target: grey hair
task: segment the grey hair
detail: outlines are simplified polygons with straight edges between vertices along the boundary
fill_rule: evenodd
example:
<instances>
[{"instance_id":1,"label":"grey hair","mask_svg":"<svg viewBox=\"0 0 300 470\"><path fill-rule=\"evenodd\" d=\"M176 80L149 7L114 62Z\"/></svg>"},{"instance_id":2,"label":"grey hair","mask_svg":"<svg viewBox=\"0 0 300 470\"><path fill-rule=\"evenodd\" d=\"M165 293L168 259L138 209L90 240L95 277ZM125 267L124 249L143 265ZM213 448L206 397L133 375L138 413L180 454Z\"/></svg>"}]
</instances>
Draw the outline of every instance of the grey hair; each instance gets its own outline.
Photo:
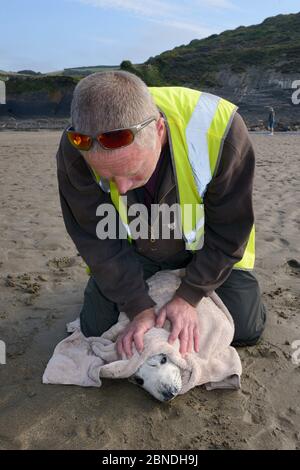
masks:
<instances>
[{"instance_id":1,"label":"grey hair","mask_svg":"<svg viewBox=\"0 0 300 470\"><path fill-rule=\"evenodd\" d=\"M108 72L100 72L89 75L80 81L75 88L71 105L71 119L72 125L76 130L89 135L95 135L100 132L121 128L125 128L139 123L145 120L151 116L160 117L159 111L145 83L137 76L128 72L122 71L110 71ZM144 129L137 134L135 140L140 146L152 148L155 144L155 120Z\"/></svg>"}]
</instances>

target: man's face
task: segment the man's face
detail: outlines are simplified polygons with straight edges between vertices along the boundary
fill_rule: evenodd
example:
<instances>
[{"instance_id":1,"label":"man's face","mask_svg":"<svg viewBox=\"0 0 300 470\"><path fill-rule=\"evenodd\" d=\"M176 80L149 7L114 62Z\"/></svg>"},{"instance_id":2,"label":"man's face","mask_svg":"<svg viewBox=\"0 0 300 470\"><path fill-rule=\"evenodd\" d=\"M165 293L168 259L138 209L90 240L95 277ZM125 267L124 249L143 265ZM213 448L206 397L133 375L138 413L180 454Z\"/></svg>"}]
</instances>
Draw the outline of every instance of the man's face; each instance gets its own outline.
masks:
<instances>
[{"instance_id":1,"label":"man's face","mask_svg":"<svg viewBox=\"0 0 300 470\"><path fill-rule=\"evenodd\" d=\"M128 191L142 186L147 183L154 171L160 155L162 145L165 135L165 127L163 121L157 124L157 131L155 135L155 146L149 149L145 147L140 147L135 141L129 146L114 150L113 152L107 152L99 148L86 152L82 152L83 156L88 164L102 177L114 182L116 185L120 194L124 194Z\"/></svg>"}]
</instances>

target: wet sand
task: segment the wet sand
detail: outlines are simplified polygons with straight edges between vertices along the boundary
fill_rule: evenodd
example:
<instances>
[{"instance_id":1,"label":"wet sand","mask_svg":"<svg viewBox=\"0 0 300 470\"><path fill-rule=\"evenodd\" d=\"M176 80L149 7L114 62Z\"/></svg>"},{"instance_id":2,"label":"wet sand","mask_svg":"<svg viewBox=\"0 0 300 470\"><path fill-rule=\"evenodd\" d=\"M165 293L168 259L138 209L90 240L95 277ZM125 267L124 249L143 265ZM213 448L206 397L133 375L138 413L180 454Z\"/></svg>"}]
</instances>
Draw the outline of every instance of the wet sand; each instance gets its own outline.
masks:
<instances>
[{"instance_id":1,"label":"wet sand","mask_svg":"<svg viewBox=\"0 0 300 470\"><path fill-rule=\"evenodd\" d=\"M105 380L101 389L86 389L74 386L43 385L40 379L55 346L65 335L65 323L78 317L87 278L84 265L65 229L58 200L55 155L61 133L56 131L24 132L5 131L0 133L0 202L1 206L0 269L0 340L5 341L7 348L7 364L0 366L0 449L295 449L300 447L300 356L293 347L293 342L300 339L299 292L300 255L299 248L299 174L300 134L271 136L262 134L251 134L257 156L257 164L254 196L257 234L257 254L256 271L268 311L268 323L263 339L258 346L239 349L243 367L241 391L206 391L199 387L167 404L161 404L145 392L125 380ZM292 354L299 359L299 365L292 362Z\"/></svg>"}]
</instances>

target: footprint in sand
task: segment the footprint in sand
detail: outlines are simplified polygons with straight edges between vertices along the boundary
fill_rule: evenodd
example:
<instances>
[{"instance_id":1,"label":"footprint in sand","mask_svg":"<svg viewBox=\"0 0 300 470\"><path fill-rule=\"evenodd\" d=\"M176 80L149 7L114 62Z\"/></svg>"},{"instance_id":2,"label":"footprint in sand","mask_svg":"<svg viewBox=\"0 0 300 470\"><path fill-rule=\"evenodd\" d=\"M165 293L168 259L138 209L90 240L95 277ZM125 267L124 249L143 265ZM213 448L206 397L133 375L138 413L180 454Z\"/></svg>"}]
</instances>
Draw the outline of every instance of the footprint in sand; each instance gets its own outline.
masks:
<instances>
[{"instance_id":1,"label":"footprint in sand","mask_svg":"<svg viewBox=\"0 0 300 470\"><path fill-rule=\"evenodd\" d=\"M291 267L295 269L296 269L300 270L300 264L297 260L293 259L291 259L287 261L287 264Z\"/></svg>"},{"instance_id":2,"label":"footprint in sand","mask_svg":"<svg viewBox=\"0 0 300 470\"><path fill-rule=\"evenodd\" d=\"M265 237L265 239L263 239L267 242L272 242L276 239L272 236L268 236L270 237Z\"/></svg>"},{"instance_id":3,"label":"footprint in sand","mask_svg":"<svg viewBox=\"0 0 300 470\"><path fill-rule=\"evenodd\" d=\"M280 241L283 245L288 246L291 244L285 239L281 238L280 237Z\"/></svg>"},{"instance_id":4,"label":"footprint in sand","mask_svg":"<svg viewBox=\"0 0 300 470\"><path fill-rule=\"evenodd\" d=\"M290 275L294 275L298 276L300 273L300 262L295 259L291 259L289 260L288 260L286 264L287 264L290 269L288 270L290 274Z\"/></svg>"}]
</instances>

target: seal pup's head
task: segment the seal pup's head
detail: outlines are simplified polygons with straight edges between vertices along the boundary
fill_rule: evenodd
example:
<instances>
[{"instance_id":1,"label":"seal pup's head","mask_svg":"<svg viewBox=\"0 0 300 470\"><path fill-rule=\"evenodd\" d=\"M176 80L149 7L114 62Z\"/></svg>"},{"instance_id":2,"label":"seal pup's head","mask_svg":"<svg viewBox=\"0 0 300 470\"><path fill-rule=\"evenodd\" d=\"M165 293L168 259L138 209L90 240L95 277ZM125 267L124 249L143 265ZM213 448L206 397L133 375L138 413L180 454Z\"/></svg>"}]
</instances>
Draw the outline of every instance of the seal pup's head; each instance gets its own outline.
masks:
<instances>
[{"instance_id":1,"label":"seal pup's head","mask_svg":"<svg viewBox=\"0 0 300 470\"><path fill-rule=\"evenodd\" d=\"M182 385L181 375L179 367L169 360L168 356L165 354L157 354L149 358L141 365L137 371L129 380L143 388L160 401L170 401L180 392Z\"/></svg>"}]
</instances>

